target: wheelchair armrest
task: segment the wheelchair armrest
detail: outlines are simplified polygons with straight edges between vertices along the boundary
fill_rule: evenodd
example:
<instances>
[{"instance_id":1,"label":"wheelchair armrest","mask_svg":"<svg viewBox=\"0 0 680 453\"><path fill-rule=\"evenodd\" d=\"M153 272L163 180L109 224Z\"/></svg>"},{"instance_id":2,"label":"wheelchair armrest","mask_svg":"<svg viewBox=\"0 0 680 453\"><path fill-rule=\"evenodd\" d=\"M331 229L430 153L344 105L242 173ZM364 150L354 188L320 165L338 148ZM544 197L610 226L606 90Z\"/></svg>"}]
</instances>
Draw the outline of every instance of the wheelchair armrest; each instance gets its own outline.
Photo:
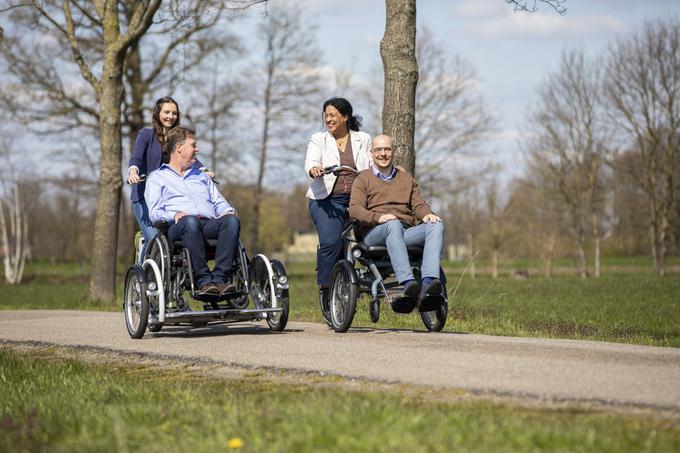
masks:
<instances>
[{"instance_id":1,"label":"wheelchair armrest","mask_svg":"<svg viewBox=\"0 0 680 453\"><path fill-rule=\"evenodd\" d=\"M358 219L351 218L345 223L342 235L342 237L346 239L351 242L360 242L363 240L363 236Z\"/></svg>"}]
</instances>

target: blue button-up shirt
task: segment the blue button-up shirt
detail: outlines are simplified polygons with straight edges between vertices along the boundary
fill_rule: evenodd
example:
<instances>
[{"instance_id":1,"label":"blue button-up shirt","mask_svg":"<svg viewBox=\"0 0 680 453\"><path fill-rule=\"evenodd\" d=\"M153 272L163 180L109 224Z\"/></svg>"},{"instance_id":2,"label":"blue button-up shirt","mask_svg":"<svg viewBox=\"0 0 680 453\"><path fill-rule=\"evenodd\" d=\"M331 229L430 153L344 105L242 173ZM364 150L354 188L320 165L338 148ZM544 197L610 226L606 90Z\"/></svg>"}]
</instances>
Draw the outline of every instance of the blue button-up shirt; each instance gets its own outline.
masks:
<instances>
[{"instance_id":1,"label":"blue button-up shirt","mask_svg":"<svg viewBox=\"0 0 680 453\"><path fill-rule=\"evenodd\" d=\"M377 177L385 181L389 182L395 177L396 173L396 167L392 166L390 174L386 176L374 165L371 162L370 166L372 173Z\"/></svg>"},{"instance_id":2,"label":"blue button-up shirt","mask_svg":"<svg viewBox=\"0 0 680 453\"><path fill-rule=\"evenodd\" d=\"M198 216L206 218L216 218L228 213L235 213L235 209L223 198L208 175L193 167L185 171L184 176L181 176L167 164L163 164L158 170L151 172L146 182L145 197L149 210L149 217L152 222L164 221L173 222L175 214L183 211L190 215Z\"/></svg>"}]
</instances>

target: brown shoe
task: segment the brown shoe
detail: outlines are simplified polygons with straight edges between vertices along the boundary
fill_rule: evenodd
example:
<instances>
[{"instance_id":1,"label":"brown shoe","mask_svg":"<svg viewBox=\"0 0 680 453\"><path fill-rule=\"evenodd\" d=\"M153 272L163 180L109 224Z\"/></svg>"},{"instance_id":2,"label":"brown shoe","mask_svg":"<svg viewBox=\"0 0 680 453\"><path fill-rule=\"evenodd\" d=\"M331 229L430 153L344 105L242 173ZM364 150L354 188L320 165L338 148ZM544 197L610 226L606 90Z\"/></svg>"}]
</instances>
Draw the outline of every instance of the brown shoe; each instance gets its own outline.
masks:
<instances>
[{"instance_id":1,"label":"brown shoe","mask_svg":"<svg viewBox=\"0 0 680 453\"><path fill-rule=\"evenodd\" d=\"M235 292L236 290L235 286L231 283L228 282L224 283L220 283L216 284L216 287L219 291L219 296L223 296L229 293Z\"/></svg>"},{"instance_id":2,"label":"brown shoe","mask_svg":"<svg viewBox=\"0 0 680 453\"><path fill-rule=\"evenodd\" d=\"M196 291L196 295L201 296L216 296L220 294L220 292L217 286L213 283L207 283L202 286Z\"/></svg>"}]
</instances>

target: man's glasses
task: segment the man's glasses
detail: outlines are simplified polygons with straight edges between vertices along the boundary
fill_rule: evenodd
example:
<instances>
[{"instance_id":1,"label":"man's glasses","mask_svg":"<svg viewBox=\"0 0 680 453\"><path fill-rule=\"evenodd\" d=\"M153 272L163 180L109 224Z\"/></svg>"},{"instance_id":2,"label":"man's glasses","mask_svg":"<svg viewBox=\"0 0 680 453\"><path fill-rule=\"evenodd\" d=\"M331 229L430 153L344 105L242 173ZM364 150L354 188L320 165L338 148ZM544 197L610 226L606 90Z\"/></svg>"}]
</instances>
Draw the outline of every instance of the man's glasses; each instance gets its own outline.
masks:
<instances>
[{"instance_id":1,"label":"man's glasses","mask_svg":"<svg viewBox=\"0 0 680 453\"><path fill-rule=\"evenodd\" d=\"M393 152L393 148L391 147L374 147L373 150L374 153L378 153L382 151L383 151L389 154Z\"/></svg>"}]
</instances>

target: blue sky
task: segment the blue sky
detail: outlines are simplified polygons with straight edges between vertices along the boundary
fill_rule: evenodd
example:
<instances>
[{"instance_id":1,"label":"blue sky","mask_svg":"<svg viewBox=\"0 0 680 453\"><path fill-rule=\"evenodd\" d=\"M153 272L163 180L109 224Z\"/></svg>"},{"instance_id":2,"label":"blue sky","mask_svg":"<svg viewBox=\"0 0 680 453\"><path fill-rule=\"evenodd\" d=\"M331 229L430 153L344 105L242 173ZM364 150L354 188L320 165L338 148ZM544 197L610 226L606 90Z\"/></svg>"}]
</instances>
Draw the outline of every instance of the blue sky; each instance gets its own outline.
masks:
<instances>
[{"instance_id":1,"label":"blue sky","mask_svg":"<svg viewBox=\"0 0 680 453\"><path fill-rule=\"evenodd\" d=\"M530 127L526 120L526 115L535 99L535 89L548 73L558 68L561 52L567 48L581 48L591 55L597 56L619 37L624 37L639 28L645 20L680 13L680 0L566 0L567 14L562 17L541 2L536 13L517 13L503 0L418 0L418 28L428 27L438 39L450 46L451 51L463 56L475 68L486 103L499 121L497 138L489 144L489 151L498 155L507 173L517 174L522 168L518 142L519 132ZM355 81L368 74L371 66L380 63L379 44L385 28L385 5L383 0L291 0L303 7L308 18L319 26L318 35L325 63L333 69L348 69L353 71ZM269 0L272 5L281 0Z\"/></svg>"}]
</instances>

